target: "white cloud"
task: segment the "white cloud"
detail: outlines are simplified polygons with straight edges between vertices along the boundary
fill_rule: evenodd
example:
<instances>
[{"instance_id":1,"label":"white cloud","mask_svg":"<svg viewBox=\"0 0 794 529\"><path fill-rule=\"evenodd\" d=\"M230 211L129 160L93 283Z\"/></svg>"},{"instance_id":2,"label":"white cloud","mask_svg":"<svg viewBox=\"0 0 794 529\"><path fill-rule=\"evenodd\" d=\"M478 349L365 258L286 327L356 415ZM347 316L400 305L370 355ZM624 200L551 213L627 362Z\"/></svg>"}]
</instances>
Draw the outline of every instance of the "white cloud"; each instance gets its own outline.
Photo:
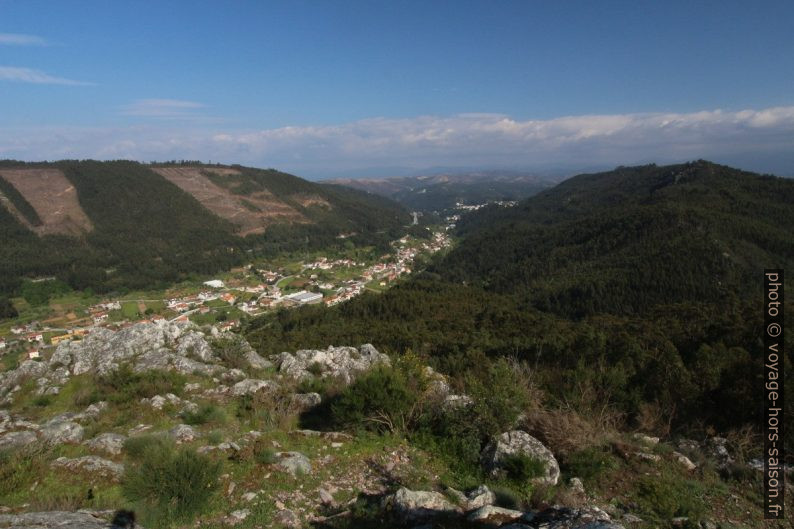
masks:
<instances>
[{"instance_id":1,"label":"white cloud","mask_svg":"<svg viewBox=\"0 0 794 529\"><path fill-rule=\"evenodd\" d=\"M0 33L0 45L36 46L44 46L48 43L41 37L33 35L8 33Z\"/></svg>"},{"instance_id":2,"label":"white cloud","mask_svg":"<svg viewBox=\"0 0 794 529\"><path fill-rule=\"evenodd\" d=\"M102 129L40 129L25 131L0 129L0 156L25 159L82 158L129 158L143 160L196 159L231 162L278 168L306 175L341 175L346 171L372 167L411 167L419 169L431 166L524 167L590 167L652 162L664 163L703 158L762 171L794 175L794 106L753 110L734 111L710 110L688 113L657 113L569 116L546 120L518 120L499 114L470 114L450 116L423 116L401 119L375 118L329 126L295 126L256 130L223 130L210 127L157 127L152 125L126 128ZM160 117L178 116L202 108L198 103L173 100L141 100L127 109L127 113Z\"/></svg>"},{"instance_id":3,"label":"white cloud","mask_svg":"<svg viewBox=\"0 0 794 529\"><path fill-rule=\"evenodd\" d=\"M79 86L88 86L94 84L53 76L39 70L29 68L19 67L0 66L0 80L13 81L40 84L49 84Z\"/></svg>"},{"instance_id":4,"label":"white cloud","mask_svg":"<svg viewBox=\"0 0 794 529\"><path fill-rule=\"evenodd\" d=\"M142 117L167 118L183 118L196 116L195 111L204 107L204 105L196 102L171 99L142 99L136 101L129 105L125 106L122 110L123 115Z\"/></svg>"}]
</instances>

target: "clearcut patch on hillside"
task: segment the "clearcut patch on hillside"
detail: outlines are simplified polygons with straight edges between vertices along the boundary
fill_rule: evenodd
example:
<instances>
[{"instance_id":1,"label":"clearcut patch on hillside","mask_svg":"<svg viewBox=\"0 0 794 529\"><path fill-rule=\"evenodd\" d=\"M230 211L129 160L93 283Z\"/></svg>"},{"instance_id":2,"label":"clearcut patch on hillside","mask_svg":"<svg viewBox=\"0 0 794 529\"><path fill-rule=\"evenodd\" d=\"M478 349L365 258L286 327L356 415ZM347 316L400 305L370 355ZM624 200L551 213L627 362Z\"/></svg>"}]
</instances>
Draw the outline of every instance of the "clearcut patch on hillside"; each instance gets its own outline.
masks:
<instances>
[{"instance_id":1,"label":"clearcut patch on hillside","mask_svg":"<svg viewBox=\"0 0 794 529\"><path fill-rule=\"evenodd\" d=\"M80 206L76 189L59 169L1 169L0 175L15 188L35 210L42 222L40 226L34 226L15 208L6 199L0 202L25 225L39 235L64 235L79 236L94 230L91 221Z\"/></svg>"},{"instance_id":2,"label":"clearcut patch on hillside","mask_svg":"<svg viewBox=\"0 0 794 529\"><path fill-rule=\"evenodd\" d=\"M278 222L308 223L310 221L298 211L266 191L258 191L245 196L235 195L231 190L218 186L203 174L205 170L221 176L241 174L237 169L217 167L206 168L202 167L155 167L153 170L194 197L205 207L220 217L230 221L238 227L238 235L262 234L269 225Z\"/></svg>"}]
</instances>

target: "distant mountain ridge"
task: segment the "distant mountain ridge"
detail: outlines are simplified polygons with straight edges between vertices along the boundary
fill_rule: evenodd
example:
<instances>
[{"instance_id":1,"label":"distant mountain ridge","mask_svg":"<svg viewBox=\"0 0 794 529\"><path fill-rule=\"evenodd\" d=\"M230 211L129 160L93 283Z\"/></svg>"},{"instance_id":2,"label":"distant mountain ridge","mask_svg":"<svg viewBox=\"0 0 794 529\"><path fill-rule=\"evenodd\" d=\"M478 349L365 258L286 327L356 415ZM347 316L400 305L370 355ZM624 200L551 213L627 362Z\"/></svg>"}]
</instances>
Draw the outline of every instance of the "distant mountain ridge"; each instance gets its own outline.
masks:
<instances>
[{"instance_id":1,"label":"distant mountain ridge","mask_svg":"<svg viewBox=\"0 0 794 529\"><path fill-rule=\"evenodd\" d=\"M419 176L404 176L384 178L360 179L336 179L327 181L391 198L412 210L423 211L441 211L454 207L456 203L477 204L495 200L520 200L550 187L555 183L555 179L517 171L477 171L461 173L443 173Z\"/></svg>"},{"instance_id":2,"label":"distant mountain ridge","mask_svg":"<svg viewBox=\"0 0 794 529\"><path fill-rule=\"evenodd\" d=\"M79 288L90 286L101 290L120 287L141 288L174 281L192 272L211 273L239 262L244 253L271 254L284 250L309 249L342 244L343 240L381 245L398 236L411 217L401 207L387 199L343 187L310 182L282 172L244 167L180 163L146 165L128 161L100 162L88 160L45 163L0 162L0 228L5 254L0 261L0 292L12 292L23 277L52 274Z\"/></svg>"}]
</instances>

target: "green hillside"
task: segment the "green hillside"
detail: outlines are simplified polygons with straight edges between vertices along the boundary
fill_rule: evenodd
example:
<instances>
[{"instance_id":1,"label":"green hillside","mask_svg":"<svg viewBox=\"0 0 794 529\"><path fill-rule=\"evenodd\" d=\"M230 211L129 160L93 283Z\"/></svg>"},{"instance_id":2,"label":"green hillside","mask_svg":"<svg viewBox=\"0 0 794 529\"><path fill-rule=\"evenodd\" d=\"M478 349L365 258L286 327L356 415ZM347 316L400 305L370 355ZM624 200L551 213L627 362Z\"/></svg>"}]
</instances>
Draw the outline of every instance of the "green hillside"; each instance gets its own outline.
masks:
<instances>
[{"instance_id":1,"label":"green hillside","mask_svg":"<svg viewBox=\"0 0 794 529\"><path fill-rule=\"evenodd\" d=\"M43 226L41 232L35 234L5 207L0 207L0 230L3 242L3 255L0 263L0 294L14 294L24 277L55 276L80 289L89 287L97 291L156 287L184 279L193 273L212 273L242 262L245 256L272 255L285 251L321 249L350 244L371 244L382 247L401 234L409 217L400 207L385 199L338 187L315 184L284 173L237 167L240 174L236 179L223 182L223 186L233 186L243 205L247 193L265 191L294 207L302 217L299 223L275 218L262 233L241 237L234 223L213 213L193 196L145 165L134 162L67 161L48 163L29 163L2 161L0 170L32 170L30 178L39 178L35 170L58 170L76 191L78 204L73 204L92 225L78 234L60 232L58 223ZM3 180L3 189L10 188L9 197L24 216L32 220L35 210L10 183ZM301 205L294 200L296 196L308 196L324 205Z\"/></svg>"},{"instance_id":2,"label":"green hillside","mask_svg":"<svg viewBox=\"0 0 794 529\"><path fill-rule=\"evenodd\" d=\"M491 291L518 294L540 309L576 317L601 312L620 314L642 313L659 304L690 301L719 302L738 296L746 298L759 293L763 268L790 268L794 263L794 181L749 173L701 161L682 165L621 168L605 173L577 176L512 208L487 211L461 219L459 231L467 240L435 269L449 280L477 284Z\"/></svg>"}]
</instances>

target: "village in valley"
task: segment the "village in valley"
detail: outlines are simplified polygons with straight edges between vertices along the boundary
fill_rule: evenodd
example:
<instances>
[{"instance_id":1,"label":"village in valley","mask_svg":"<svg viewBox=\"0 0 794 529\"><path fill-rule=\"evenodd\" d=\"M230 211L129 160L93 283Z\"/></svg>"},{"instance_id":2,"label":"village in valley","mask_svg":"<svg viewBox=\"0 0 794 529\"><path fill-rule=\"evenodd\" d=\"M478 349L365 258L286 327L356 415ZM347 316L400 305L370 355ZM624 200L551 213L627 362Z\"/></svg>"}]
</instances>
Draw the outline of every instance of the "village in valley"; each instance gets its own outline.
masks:
<instances>
[{"instance_id":1,"label":"village in valley","mask_svg":"<svg viewBox=\"0 0 794 529\"><path fill-rule=\"evenodd\" d=\"M254 262L214 277L178 285L166 291L127 294L113 299L99 299L91 294L74 292L61 297L54 297L43 307L28 307L24 298L16 299L21 317L4 323L0 328L0 354L3 364L39 359L63 341L80 339L97 327L120 328L144 321L191 321L200 325L212 325L220 331L227 331L239 326L241 321L273 310L286 309L313 304L323 304L330 307L342 303L367 291L380 292L388 288L401 278L411 274L418 259L427 257L451 246L448 226L433 230L428 239L408 236L392 242L392 251L379 256L360 249L351 250L349 255L328 256L319 254L299 258L292 256L265 262ZM38 282L51 281L55 278L39 278Z\"/></svg>"}]
</instances>

